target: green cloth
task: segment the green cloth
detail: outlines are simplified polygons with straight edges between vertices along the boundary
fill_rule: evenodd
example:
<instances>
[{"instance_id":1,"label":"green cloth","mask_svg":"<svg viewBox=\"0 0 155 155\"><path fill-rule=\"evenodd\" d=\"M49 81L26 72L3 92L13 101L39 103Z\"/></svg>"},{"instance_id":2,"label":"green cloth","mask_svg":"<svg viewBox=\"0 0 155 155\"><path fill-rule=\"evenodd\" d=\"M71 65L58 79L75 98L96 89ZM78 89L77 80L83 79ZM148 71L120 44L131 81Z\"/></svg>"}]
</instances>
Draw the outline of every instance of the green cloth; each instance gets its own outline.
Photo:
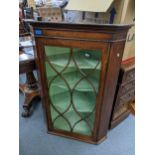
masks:
<instances>
[{"instance_id":1,"label":"green cloth","mask_svg":"<svg viewBox=\"0 0 155 155\"><path fill-rule=\"evenodd\" d=\"M101 63L101 51L88 50L84 50L76 48L72 50L69 48L60 47L52 46L45 46L45 50L46 58L45 63L47 82L48 80L49 95L51 103L51 115L55 129L57 129L86 135L91 136L93 130L95 113L96 96L98 91L98 86L100 73ZM63 114L63 116L60 116L60 113Z\"/></svg>"}]
</instances>

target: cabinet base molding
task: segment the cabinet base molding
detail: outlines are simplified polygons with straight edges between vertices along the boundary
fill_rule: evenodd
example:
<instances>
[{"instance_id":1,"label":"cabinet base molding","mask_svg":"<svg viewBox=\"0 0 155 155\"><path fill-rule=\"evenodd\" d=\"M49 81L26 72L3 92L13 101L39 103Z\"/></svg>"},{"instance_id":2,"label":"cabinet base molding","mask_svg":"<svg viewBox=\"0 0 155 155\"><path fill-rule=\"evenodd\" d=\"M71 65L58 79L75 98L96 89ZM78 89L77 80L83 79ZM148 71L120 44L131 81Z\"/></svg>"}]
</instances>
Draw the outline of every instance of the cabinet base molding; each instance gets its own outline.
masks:
<instances>
[{"instance_id":1,"label":"cabinet base molding","mask_svg":"<svg viewBox=\"0 0 155 155\"><path fill-rule=\"evenodd\" d=\"M75 140L79 140L77 141L81 140L80 141L92 144L96 144L97 145L101 143L108 138L106 137L108 136L105 136L98 141L95 142L94 140L93 142L91 138L86 138L83 136L77 134L73 134L66 132L64 133L66 134L62 133L65 131L60 132L58 130L56 131L47 131L48 134L50 134L63 137Z\"/></svg>"},{"instance_id":2,"label":"cabinet base molding","mask_svg":"<svg viewBox=\"0 0 155 155\"><path fill-rule=\"evenodd\" d=\"M129 116L130 112L130 110L128 110L122 114L117 118L111 122L110 127L110 129L113 129L115 127L125 119Z\"/></svg>"}]
</instances>

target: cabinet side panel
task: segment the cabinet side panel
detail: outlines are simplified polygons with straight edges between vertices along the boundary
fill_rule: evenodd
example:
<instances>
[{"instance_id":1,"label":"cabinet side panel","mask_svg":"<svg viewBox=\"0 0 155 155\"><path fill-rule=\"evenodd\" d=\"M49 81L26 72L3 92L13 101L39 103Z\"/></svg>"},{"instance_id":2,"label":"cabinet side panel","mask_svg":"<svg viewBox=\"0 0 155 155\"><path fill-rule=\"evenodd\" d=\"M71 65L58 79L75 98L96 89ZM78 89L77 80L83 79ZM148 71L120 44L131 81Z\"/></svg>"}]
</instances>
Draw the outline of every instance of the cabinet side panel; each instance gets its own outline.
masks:
<instances>
[{"instance_id":1,"label":"cabinet side panel","mask_svg":"<svg viewBox=\"0 0 155 155\"><path fill-rule=\"evenodd\" d=\"M116 88L118 77L119 72L122 59L125 42L121 42L119 43L115 43L111 44L111 48L110 53L109 62L106 79L104 91L101 108L100 119L99 123L98 136L97 138L98 140L106 136L108 129L110 118L111 113L113 104L114 96Z\"/></svg>"}]
</instances>

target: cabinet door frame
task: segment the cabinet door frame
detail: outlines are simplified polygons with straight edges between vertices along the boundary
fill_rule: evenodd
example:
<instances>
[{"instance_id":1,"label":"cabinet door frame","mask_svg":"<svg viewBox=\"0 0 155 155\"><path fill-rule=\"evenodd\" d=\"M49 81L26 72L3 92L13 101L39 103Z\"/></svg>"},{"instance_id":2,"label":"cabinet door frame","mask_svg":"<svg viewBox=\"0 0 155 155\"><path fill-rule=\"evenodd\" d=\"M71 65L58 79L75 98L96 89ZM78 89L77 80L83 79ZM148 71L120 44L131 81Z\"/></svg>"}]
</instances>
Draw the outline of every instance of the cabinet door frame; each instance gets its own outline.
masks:
<instances>
[{"instance_id":1,"label":"cabinet door frame","mask_svg":"<svg viewBox=\"0 0 155 155\"><path fill-rule=\"evenodd\" d=\"M49 38L49 39L42 37L36 37L36 42L37 52L35 52L35 57L37 64L38 69L39 67L38 73L40 78L39 79L40 86L42 86L41 91L42 100L45 111L46 116L47 126L48 132L54 134L72 138L77 139L81 139L81 140L93 143L92 141L96 141L97 137L97 133L99 129L99 119L100 113L99 113L102 103L102 97L104 92L105 81L106 77L105 77L108 67L108 61L110 53L109 51L110 47L110 43L104 43L96 41L87 41L73 40L59 39ZM44 46L50 46L69 47L85 49L90 49L99 50L102 52L101 65L100 75L99 82L98 93L96 101L95 119L94 124L93 134L91 137L74 133L70 133L65 131L59 131L58 129L54 129L52 125L52 123L50 111L49 96L47 99L48 93L48 89L44 63L45 61L45 51Z\"/></svg>"}]
</instances>

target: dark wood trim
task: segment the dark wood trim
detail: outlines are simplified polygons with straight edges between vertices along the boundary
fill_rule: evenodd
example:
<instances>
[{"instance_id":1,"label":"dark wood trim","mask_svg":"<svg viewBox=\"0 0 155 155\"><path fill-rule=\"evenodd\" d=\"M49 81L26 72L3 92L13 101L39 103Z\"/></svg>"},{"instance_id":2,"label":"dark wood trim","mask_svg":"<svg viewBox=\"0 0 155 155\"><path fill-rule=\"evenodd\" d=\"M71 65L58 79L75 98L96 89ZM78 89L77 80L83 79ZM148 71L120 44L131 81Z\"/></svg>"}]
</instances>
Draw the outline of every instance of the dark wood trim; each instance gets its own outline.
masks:
<instances>
[{"instance_id":1,"label":"dark wood trim","mask_svg":"<svg viewBox=\"0 0 155 155\"><path fill-rule=\"evenodd\" d=\"M99 96L96 104L96 108L95 123L94 130L96 137L95 135L95 140L96 142L98 138L98 134L100 129L100 126L101 112L102 106L101 104L103 100L102 96L103 98L103 93L105 88L106 80L106 76L108 69L108 65L109 65L108 63L110 55L110 50L111 46L110 43L105 51L105 56L102 57L102 62L104 62L104 64L102 63L101 73L100 78L99 92L98 96Z\"/></svg>"},{"instance_id":2,"label":"dark wood trim","mask_svg":"<svg viewBox=\"0 0 155 155\"><path fill-rule=\"evenodd\" d=\"M92 144L99 144L104 141L107 137L107 136L101 138L100 140L96 141L91 141L93 140L88 137L84 138L85 136L78 135L74 134L70 134L66 132L60 132L57 130L55 131L48 131L49 134L51 134L64 137L66 138L70 138L76 140L80 140L80 141Z\"/></svg>"},{"instance_id":3,"label":"dark wood trim","mask_svg":"<svg viewBox=\"0 0 155 155\"><path fill-rule=\"evenodd\" d=\"M104 91L102 95L103 98L102 99L101 108L99 126L103 126L101 127L98 133L98 137L102 137L107 134L108 129L109 127L108 122L110 121L111 113L113 105L113 101L117 84L118 76L123 54L123 50L125 43L125 42L123 43L115 43L111 44L111 47L109 52L110 54L108 64L109 64L108 67L106 79ZM119 57L116 56L119 54Z\"/></svg>"},{"instance_id":4,"label":"dark wood trim","mask_svg":"<svg viewBox=\"0 0 155 155\"><path fill-rule=\"evenodd\" d=\"M69 40L73 41L71 40L80 41L88 42L88 41L92 42L96 42L111 43L118 42L122 42L126 41L126 38L122 39L114 40L110 39L108 40L104 40L90 39L83 39L73 38L59 37L55 37L43 36L45 35L40 36L34 35L37 39L37 37L39 38L54 39L65 40Z\"/></svg>"},{"instance_id":5,"label":"dark wood trim","mask_svg":"<svg viewBox=\"0 0 155 155\"><path fill-rule=\"evenodd\" d=\"M63 30L67 30L67 29L71 31L74 30L78 31L79 30L83 31L98 32L104 32L108 33L108 31L112 34L116 33L120 33L120 31L124 31L124 32L128 31L129 27L130 29L132 25L133 27L133 24L120 24L122 25L118 24L102 24L98 25L94 24L85 24L69 23L59 23L61 22L57 23L50 22L36 21L27 19L23 20L33 26L33 28L39 27L47 29L51 29L54 28L58 30L59 29Z\"/></svg>"}]
</instances>

